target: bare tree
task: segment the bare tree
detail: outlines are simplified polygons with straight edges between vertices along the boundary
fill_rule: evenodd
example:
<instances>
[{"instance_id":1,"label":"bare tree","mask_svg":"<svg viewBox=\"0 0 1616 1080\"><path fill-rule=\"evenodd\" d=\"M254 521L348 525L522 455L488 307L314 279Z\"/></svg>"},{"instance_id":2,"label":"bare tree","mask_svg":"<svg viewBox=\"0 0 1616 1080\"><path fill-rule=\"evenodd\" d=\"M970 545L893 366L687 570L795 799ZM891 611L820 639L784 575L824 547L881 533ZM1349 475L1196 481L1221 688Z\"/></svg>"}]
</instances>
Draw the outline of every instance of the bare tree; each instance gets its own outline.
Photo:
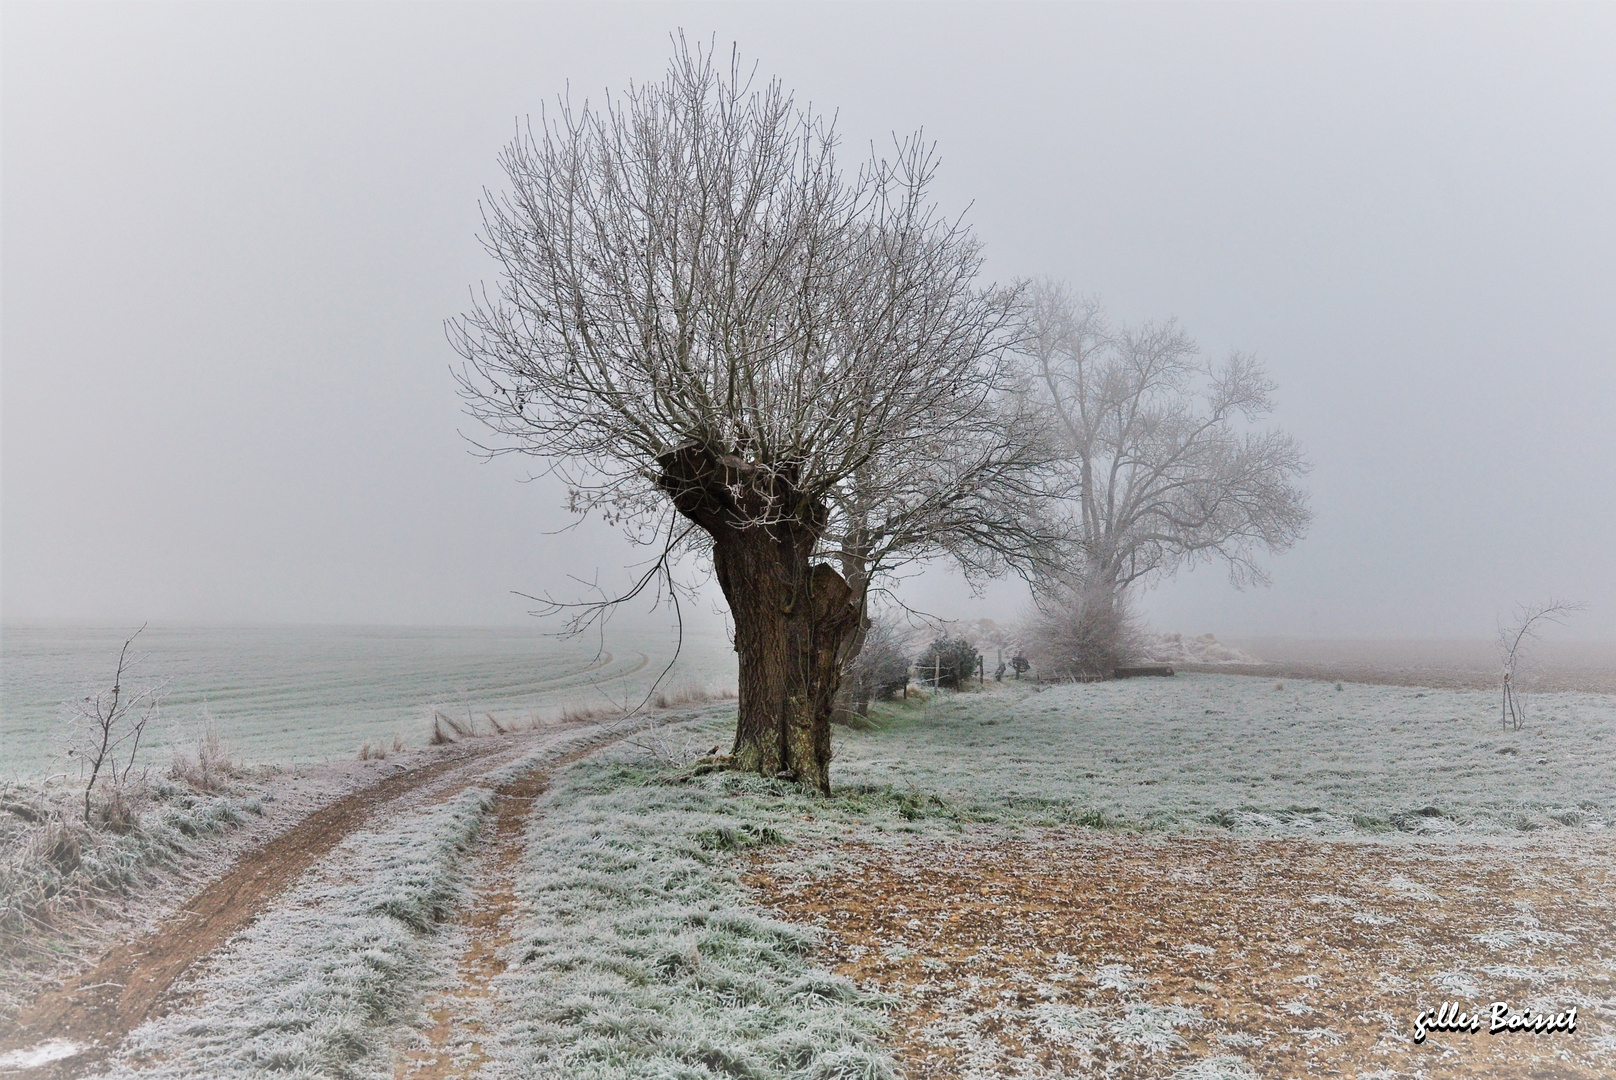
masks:
<instances>
[{"instance_id":1,"label":"bare tree","mask_svg":"<svg viewBox=\"0 0 1616 1080\"><path fill-rule=\"evenodd\" d=\"M70 754L79 758L87 776L83 798L83 813L86 824L92 820L92 795L99 780L113 788L113 808L121 810L125 788L138 755L139 743L148 724L158 713L163 691L163 683L132 690L124 684L136 661L128 655L133 642L145 628L144 624L122 645L111 689L88 695L74 704L74 712L84 739L84 746L71 748Z\"/></svg>"},{"instance_id":2,"label":"bare tree","mask_svg":"<svg viewBox=\"0 0 1616 1080\"><path fill-rule=\"evenodd\" d=\"M450 339L467 364L458 374L469 409L499 436L484 451L536 455L569 484L574 512L600 511L656 552L648 571L626 594L581 609L575 627L653 583L672 589L675 560L693 551L709 559L733 618L741 681L733 765L767 774L787 774L828 791L829 717L844 662L856 649L871 581L902 561L946 553L983 572L1028 565L1045 534L1014 493L1036 491L1037 429L1006 390L1012 291L977 285L982 255L968 228L937 213L927 194L937 163L931 148L914 138L851 174L837 165L833 125L796 105L776 81L756 89L733 57L727 71L681 41L663 81L633 88L598 111L561 102L555 114L518 136L500 156L511 190L484 203L485 246L503 269L498 293L475 295L472 310L449 323Z\"/></svg>"},{"instance_id":3,"label":"bare tree","mask_svg":"<svg viewBox=\"0 0 1616 1080\"><path fill-rule=\"evenodd\" d=\"M1064 576L1047 587L1057 595L1079 582L1084 603L1109 594L1115 604L1130 585L1150 582L1201 562L1222 560L1237 586L1268 581L1257 559L1260 552L1283 553L1302 536L1311 518L1305 494L1294 483L1309 467L1295 439L1281 431L1250 428L1271 412L1273 386L1256 360L1236 353L1220 365L1199 362L1195 345L1173 322L1112 329L1098 303L1080 299L1059 283L1038 282L1026 292L1019 345L1026 362L1027 394L1042 405L1066 463L1073 512L1069 534L1076 550Z\"/></svg>"},{"instance_id":4,"label":"bare tree","mask_svg":"<svg viewBox=\"0 0 1616 1080\"><path fill-rule=\"evenodd\" d=\"M1504 728L1518 730L1525 724L1526 708L1520 686L1526 646L1535 639L1546 624L1561 624L1571 614L1586 609L1581 602L1560 602L1552 599L1544 603L1518 606L1514 622L1507 626L1500 624L1496 643L1501 663L1501 721Z\"/></svg>"}]
</instances>

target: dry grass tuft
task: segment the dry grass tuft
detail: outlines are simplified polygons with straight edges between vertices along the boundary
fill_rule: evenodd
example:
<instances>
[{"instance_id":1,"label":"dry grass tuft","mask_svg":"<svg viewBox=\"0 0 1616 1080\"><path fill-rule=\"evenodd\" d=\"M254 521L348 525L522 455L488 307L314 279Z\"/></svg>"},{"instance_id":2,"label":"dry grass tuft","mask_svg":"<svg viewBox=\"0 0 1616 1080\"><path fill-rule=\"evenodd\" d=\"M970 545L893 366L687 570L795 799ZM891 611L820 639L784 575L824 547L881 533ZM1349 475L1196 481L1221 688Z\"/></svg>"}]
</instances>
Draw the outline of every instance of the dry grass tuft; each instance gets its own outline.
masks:
<instances>
[{"instance_id":1,"label":"dry grass tuft","mask_svg":"<svg viewBox=\"0 0 1616 1080\"><path fill-rule=\"evenodd\" d=\"M590 705L570 703L560 707L557 717L558 723L569 724L591 722L607 719L614 719L623 715L623 710L613 705Z\"/></svg>"},{"instance_id":2,"label":"dry grass tuft","mask_svg":"<svg viewBox=\"0 0 1616 1080\"><path fill-rule=\"evenodd\" d=\"M433 745L444 745L454 743L466 738L476 737L476 733L470 721L462 722L436 709L433 713L433 725L429 743Z\"/></svg>"},{"instance_id":3,"label":"dry grass tuft","mask_svg":"<svg viewBox=\"0 0 1616 1080\"><path fill-rule=\"evenodd\" d=\"M169 770L169 778L184 783L197 792L216 793L229 790L230 782L241 777L244 771L231 760L228 749L223 742L215 725L210 722L206 725L193 754L176 751Z\"/></svg>"},{"instance_id":4,"label":"dry grass tuft","mask_svg":"<svg viewBox=\"0 0 1616 1080\"><path fill-rule=\"evenodd\" d=\"M650 703L653 708L666 709L708 703L718 700L731 700L737 697L737 691L732 688L723 688L716 691L692 682L685 682L659 691L652 696Z\"/></svg>"}]
</instances>

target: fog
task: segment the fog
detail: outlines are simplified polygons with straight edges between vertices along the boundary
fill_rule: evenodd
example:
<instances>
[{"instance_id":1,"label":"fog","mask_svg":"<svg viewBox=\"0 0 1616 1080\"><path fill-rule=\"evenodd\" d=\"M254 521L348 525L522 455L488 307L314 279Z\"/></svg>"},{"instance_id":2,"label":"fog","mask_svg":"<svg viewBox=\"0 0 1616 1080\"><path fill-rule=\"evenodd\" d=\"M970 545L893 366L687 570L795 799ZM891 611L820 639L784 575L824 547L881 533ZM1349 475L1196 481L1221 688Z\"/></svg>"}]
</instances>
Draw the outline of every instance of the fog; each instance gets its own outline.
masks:
<instances>
[{"instance_id":1,"label":"fog","mask_svg":"<svg viewBox=\"0 0 1616 1080\"><path fill-rule=\"evenodd\" d=\"M1122 319L1176 316L1213 358L1237 347L1263 356L1279 386L1277 420L1308 449L1314 524L1297 549L1270 562L1272 587L1236 592L1215 566L1180 575L1141 598L1157 628L1232 637L1484 638L1517 602L1553 595L1589 604L1560 636L1616 641L1616 167L1616 6L759 6L9 5L3 10L3 368L0 372L0 612L6 621L507 624L528 619L519 591L567 590L566 574L617 582L637 554L604 525L568 526L560 491L510 458L484 464L471 454L441 324L493 270L477 243L481 190L503 183L494 157L520 121L569 88L575 101L662 74L672 32L731 43L817 108L837 113L847 157L921 127L942 151L938 198L975 225L997 279L1050 274L1098 296ZM941 615L1012 617L1026 589L1001 583L977 601L941 566L905 583L903 596Z\"/></svg>"}]
</instances>

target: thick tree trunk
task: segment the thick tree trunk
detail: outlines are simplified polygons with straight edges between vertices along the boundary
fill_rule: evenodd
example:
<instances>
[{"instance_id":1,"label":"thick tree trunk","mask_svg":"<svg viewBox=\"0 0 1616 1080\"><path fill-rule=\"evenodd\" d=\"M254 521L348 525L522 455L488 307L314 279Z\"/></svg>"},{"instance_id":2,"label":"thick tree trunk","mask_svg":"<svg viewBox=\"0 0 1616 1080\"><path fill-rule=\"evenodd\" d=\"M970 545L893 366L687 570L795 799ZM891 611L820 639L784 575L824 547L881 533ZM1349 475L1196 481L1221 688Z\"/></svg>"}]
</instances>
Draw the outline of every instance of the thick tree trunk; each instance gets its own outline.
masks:
<instances>
[{"instance_id":1,"label":"thick tree trunk","mask_svg":"<svg viewBox=\"0 0 1616 1080\"><path fill-rule=\"evenodd\" d=\"M661 484L680 512L712 536L715 572L734 619L739 668L739 712L732 758L736 767L771 776L785 775L829 793L830 718L840 680L839 651L860 619L851 589L832 567L810 561L826 510L792 490L789 477L776 474L764 478L735 459L720 458L700 447L686 446L663 455ZM799 512L786 518L777 511L796 503Z\"/></svg>"},{"instance_id":2,"label":"thick tree trunk","mask_svg":"<svg viewBox=\"0 0 1616 1080\"><path fill-rule=\"evenodd\" d=\"M805 553L759 529L740 531L721 538L715 546L715 566L734 618L739 667L739 715L732 757L736 767L769 775L787 774L828 794L831 713L840 680L839 647L857 611L848 603L852 595L838 573L824 564L810 566Z\"/></svg>"}]
</instances>

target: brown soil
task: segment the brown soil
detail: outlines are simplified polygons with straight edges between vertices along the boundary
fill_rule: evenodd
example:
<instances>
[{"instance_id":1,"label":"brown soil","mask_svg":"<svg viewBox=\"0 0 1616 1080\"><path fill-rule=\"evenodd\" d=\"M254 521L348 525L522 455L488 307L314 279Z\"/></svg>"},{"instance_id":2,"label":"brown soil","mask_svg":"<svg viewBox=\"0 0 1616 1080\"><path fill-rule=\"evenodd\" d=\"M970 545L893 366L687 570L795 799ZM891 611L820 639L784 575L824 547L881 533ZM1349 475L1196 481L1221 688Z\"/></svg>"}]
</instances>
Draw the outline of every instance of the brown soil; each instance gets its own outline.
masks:
<instances>
[{"instance_id":1,"label":"brown soil","mask_svg":"<svg viewBox=\"0 0 1616 1080\"><path fill-rule=\"evenodd\" d=\"M859 983L898 995L891 1046L911 1080L1034 1072L1157 1078L1211 1055L1234 1056L1263 1077L1384 1075L1590 1078L1616 1075L1616 847L1608 837L1561 840L1553 848L1524 845L1445 846L1218 838L1159 839L1057 830L1035 838L989 843L918 842L895 852L850 843L838 871L816 879L784 876L759 857L747 879L784 917L828 930L828 962ZM1415 1014L1448 1000L1484 1010L1493 1001L1553 1010L1580 1003L1576 1032L1545 1034L1432 1033L1419 1045L1410 1038ZM1175 1006L1192 1011L1151 1050L1127 1027L1131 1005L1135 1020Z\"/></svg>"},{"instance_id":2,"label":"brown soil","mask_svg":"<svg viewBox=\"0 0 1616 1080\"><path fill-rule=\"evenodd\" d=\"M501 751L511 755L523 749L506 740L491 739L454 746L444 760L394 774L321 808L268 842L243 854L229 869L198 892L158 929L113 949L92 969L41 995L17 1017L14 1028L0 1036L0 1054L60 1039L90 1048L47 1066L7 1074L44 1080L79 1075L115 1048L134 1027L162 1013L173 986L191 966L250 923L268 903L377 810L438 780L452 793L489 767L489 757Z\"/></svg>"},{"instance_id":3,"label":"brown soil","mask_svg":"<svg viewBox=\"0 0 1616 1080\"><path fill-rule=\"evenodd\" d=\"M464 934L466 943L450 986L427 1002L431 1026L425 1033L425 1045L408 1048L397 1060L394 1071L396 1080L446 1080L473 1075L487 1058L479 1045L487 1033L486 1014L495 1001L494 979L507 969L499 952L512 941L511 929L520 906L515 893L515 876L523 849L525 828L533 803L548 787L549 772L533 772L497 790L494 824L480 840L480 849L468 876L472 902L457 912L452 923ZM599 748L594 745L557 760L556 767L573 761Z\"/></svg>"}]
</instances>

